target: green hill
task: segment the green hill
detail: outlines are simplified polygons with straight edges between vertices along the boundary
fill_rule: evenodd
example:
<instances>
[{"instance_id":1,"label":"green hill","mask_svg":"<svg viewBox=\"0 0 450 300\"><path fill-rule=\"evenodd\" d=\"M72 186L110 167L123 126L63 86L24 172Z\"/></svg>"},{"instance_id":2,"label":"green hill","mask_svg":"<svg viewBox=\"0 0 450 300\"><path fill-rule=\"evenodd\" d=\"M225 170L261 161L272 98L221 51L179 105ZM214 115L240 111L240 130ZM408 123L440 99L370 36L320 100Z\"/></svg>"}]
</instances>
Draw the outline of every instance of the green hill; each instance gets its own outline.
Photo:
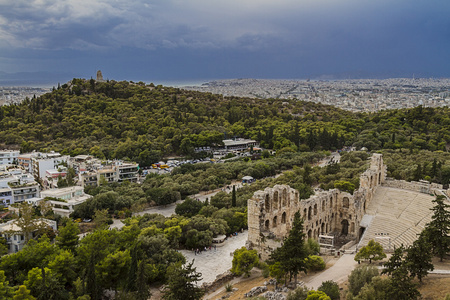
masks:
<instances>
[{"instance_id":1,"label":"green hill","mask_svg":"<svg viewBox=\"0 0 450 300\"><path fill-rule=\"evenodd\" d=\"M72 155L89 153L104 158L128 158L147 165L167 155L177 154L192 155L194 147L218 145L224 137L245 137L260 141L262 147L277 149L288 147L303 151L323 149L328 150L349 146L366 147L370 150L405 148L413 149L444 150L450 138L450 113L448 108L426 108L418 107L413 109L384 111L370 114L352 113L329 106L303 101L271 99L265 100L231 97L183 90L177 88L148 85L123 81L97 82L93 80L75 79L50 93L31 99L27 99L20 105L4 106L0 108L0 138L7 148L19 148L24 152L32 150L53 150Z\"/></svg>"}]
</instances>

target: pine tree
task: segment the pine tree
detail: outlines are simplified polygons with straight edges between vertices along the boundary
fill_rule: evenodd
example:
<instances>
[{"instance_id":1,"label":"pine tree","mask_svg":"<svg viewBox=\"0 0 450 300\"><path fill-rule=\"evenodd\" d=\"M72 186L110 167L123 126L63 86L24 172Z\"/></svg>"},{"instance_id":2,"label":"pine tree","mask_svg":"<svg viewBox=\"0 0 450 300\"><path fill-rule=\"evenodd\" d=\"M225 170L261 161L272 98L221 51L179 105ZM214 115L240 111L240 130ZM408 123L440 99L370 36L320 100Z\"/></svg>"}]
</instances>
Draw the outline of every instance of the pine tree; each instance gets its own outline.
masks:
<instances>
[{"instance_id":1,"label":"pine tree","mask_svg":"<svg viewBox=\"0 0 450 300\"><path fill-rule=\"evenodd\" d=\"M80 230L77 224L71 219L69 219L65 226L60 229L59 232L58 236L56 238L57 244L61 249L73 251L71 252L75 254L75 250L78 244L79 240L78 234L80 233Z\"/></svg>"},{"instance_id":2,"label":"pine tree","mask_svg":"<svg viewBox=\"0 0 450 300\"><path fill-rule=\"evenodd\" d=\"M196 272L196 268L193 265L194 261L190 262L192 263L187 263L184 268L179 264L174 264L170 266L167 271L167 287L164 293L163 299L170 300L196 300L201 299L204 293L202 289L195 284L201 279L201 273Z\"/></svg>"},{"instance_id":3,"label":"pine tree","mask_svg":"<svg viewBox=\"0 0 450 300\"><path fill-rule=\"evenodd\" d=\"M305 259L308 256L307 251L304 246L305 240L305 234L303 231L303 221L300 216L300 213L297 211L294 216L294 220L288 237L284 239L282 246L278 248L272 253L271 257L275 262L279 262L282 269L290 275L290 281L294 275L295 281L297 280L297 274L303 271L306 273L307 269Z\"/></svg>"},{"instance_id":4,"label":"pine tree","mask_svg":"<svg viewBox=\"0 0 450 300\"><path fill-rule=\"evenodd\" d=\"M431 246L428 242L423 233L407 250L407 254L406 258L407 266L411 276L416 277L422 282L422 278L428 275L428 271L435 269L432 263L432 255Z\"/></svg>"},{"instance_id":5,"label":"pine tree","mask_svg":"<svg viewBox=\"0 0 450 300\"><path fill-rule=\"evenodd\" d=\"M433 211L432 221L426 225L426 233L428 240L432 247L433 253L439 257L442 262L444 257L450 248L450 211L448 211L449 205L444 202L444 195L438 195L434 201L435 205L431 210Z\"/></svg>"},{"instance_id":6,"label":"pine tree","mask_svg":"<svg viewBox=\"0 0 450 300\"><path fill-rule=\"evenodd\" d=\"M385 274L389 274L391 279L387 293L388 299L417 299L420 297L420 293L417 289L417 285L411 281L414 277L410 276L408 268L409 268L408 263L404 258L405 247L401 246L395 250L391 257L387 263L384 264L385 268L382 273Z\"/></svg>"}]
</instances>

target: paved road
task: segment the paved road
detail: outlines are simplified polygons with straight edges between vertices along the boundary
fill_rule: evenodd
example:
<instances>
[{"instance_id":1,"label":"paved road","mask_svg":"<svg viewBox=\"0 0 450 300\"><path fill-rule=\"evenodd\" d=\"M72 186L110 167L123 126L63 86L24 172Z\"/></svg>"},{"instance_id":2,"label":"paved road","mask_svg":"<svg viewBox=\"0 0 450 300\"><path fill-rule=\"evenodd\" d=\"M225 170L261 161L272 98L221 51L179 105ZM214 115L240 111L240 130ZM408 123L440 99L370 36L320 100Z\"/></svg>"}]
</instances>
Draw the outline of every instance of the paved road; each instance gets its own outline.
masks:
<instances>
[{"instance_id":1,"label":"paved road","mask_svg":"<svg viewBox=\"0 0 450 300\"><path fill-rule=\"evenodd\" d=\"M144 211L133 213L133 216L137 216L141 215L141 216L147 213L151 214L156 213L160 214L166 217L172 216L175 212L176 204L184 202L181 200L171 204L164 206L157 206L146 209ZM210 200L212 196L213 196L219 192L222 191L229 193L232 191L232 185L235 185L237 189L242 187L242 185L239 181L229 185L230 187L229 189L225 189L227 188L212 190L214 191L201 192L197 194L188 196L193 199L197 199L202 202L206 202L206 199Z\"/></svg>"}]
</instances>

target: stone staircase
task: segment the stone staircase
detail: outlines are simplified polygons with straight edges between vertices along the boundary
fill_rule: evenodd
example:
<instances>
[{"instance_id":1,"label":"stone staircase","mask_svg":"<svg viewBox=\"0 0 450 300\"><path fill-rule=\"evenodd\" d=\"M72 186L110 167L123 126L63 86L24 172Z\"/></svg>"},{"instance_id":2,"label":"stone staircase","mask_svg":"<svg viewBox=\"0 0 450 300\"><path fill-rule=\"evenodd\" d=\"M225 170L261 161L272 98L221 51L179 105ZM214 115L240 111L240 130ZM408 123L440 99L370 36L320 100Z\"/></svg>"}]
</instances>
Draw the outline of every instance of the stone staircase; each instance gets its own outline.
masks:
<instances>
[{"instance_id":1,"label":"stone staircase","mask_svg":"<svg viewBox=\"0 0 450 300\"><path fill-rule=\"evenodd\" d=\"M425 194L393 188L379 186L372 201L366 210L366 214L373 216L372 222L370 224L358 245L358 249L367 244L372 239L382 244L386 251L392 250L400 245L409 246L417 239L417 235L421 232L426 224L430 221L432 214L430 209L433 205L432 201L435 197Z\"/></svg>"}]
</instances>

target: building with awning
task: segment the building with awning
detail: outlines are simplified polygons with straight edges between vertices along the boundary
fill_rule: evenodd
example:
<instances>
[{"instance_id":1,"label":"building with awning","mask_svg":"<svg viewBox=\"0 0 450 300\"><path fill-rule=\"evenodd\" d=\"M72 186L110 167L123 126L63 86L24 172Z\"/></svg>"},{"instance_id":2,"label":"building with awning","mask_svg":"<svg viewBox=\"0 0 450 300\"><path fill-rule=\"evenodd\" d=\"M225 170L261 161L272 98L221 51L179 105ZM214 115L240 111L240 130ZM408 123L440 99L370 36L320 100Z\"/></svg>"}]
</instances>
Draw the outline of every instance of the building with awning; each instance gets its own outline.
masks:
<instances>
[{"instance_id":1,"label":"building with awning","mask_svg":"<svg viewBox=\"0 0 450 300\"><path fill-rule=\"evenodd\" d=\"M245 176L243 177L242 178L242 182L243 184L247 183L251 183L255 181L255 179L251 176Z\"/></svg>"}]
</instances>

